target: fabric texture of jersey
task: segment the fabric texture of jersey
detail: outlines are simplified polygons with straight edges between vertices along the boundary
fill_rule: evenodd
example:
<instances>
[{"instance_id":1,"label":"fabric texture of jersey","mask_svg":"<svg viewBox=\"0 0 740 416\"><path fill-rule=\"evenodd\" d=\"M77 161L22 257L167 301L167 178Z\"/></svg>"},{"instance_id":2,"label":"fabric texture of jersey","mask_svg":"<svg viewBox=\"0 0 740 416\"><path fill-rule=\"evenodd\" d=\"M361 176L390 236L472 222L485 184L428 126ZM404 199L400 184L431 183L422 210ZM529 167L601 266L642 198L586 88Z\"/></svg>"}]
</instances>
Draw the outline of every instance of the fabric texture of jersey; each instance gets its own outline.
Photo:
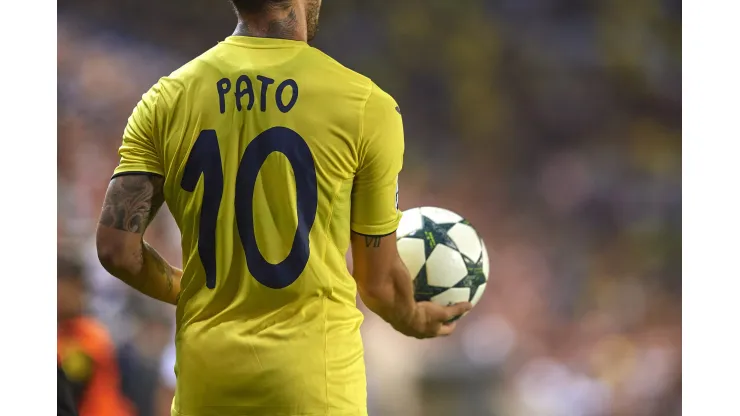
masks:
<instances>
[{"instance_id":1,"label":"fabric texture of jersey","mask_svg":"<svg viewBox=\"0 0 740 416\"><path fill-rule=\"evenodd\" d=\"M395 101L368 79L344 67L306 43L286 40L231 37L163 79L145 94L128 121L120 150L121 162L114 175L137 173L157 174L165 177L165 200L181 231L184 271L181 296L177 310L176 359L177 386L172 415L188 416L303 415L366 415L366 383L360 327L363 316L356 306L356 285L345 264L351 230L364 235L386 235L395 231L401 216L397 206L397 183L404 152L402 119Z\"/></svg>"}]
</instances>

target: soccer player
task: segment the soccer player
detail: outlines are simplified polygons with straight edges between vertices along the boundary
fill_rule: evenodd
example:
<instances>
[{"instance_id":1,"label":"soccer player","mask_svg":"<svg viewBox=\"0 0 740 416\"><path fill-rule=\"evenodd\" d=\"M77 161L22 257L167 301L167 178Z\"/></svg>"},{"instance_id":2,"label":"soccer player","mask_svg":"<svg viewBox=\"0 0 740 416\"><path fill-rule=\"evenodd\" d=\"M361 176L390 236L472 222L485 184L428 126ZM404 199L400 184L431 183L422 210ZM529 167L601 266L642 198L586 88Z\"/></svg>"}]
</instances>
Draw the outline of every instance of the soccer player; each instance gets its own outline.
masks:
<instances>
[{"instance_id":1,"label":"soccer player","mask_svg":"<svg viewBox=\"0 0 740 416\"><path fill-rule=\"evenodd\" d=\"M362 315L356 306L357 290L368 307L405 335L424 338L450 334L455 326L444 324L472 307L467 303L446 307L413 301L412 280L397 251L395 232L400 219L397 194L404 149L402 118L396 102L370 80L350 70L307 44L316 32L321 0L232 0L239 21L234 34L159 82L144 95L127 123L119 153L121 158L108 188L97 232L98 255L104 267L112 274L150 297L177 305L176 360L177 387L171 414L183 416L304 415L366 415L366 383L360 327ZM144 231L165 201L181 230L184 270L173 267L143 240ZM354 277L347 271L345 255L351 244L354 262Z\"/></svg>"}]
</instances>

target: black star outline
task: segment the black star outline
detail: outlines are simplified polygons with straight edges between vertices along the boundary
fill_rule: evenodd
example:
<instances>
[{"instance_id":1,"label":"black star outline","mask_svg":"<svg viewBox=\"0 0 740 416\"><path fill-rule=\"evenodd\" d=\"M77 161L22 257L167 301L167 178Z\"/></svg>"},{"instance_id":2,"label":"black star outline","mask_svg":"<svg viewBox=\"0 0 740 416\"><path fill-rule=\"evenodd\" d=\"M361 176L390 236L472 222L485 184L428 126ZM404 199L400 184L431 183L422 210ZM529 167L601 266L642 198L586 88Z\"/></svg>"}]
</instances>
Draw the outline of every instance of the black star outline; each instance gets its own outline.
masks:
<instances>
[{"instance_id":1,"label":"black star outline","mask_svg":"<svg viewBox=\"0 0 740 416\"><path fill-rule=\"evenodd\" d=\"M409 238L417 238L422 239L425 243L425 258L428 258L431 254L434 248L439 244L445 245L457 251L458 249L455 243L450 238L447 233L456 223L446 223L438 224L427 217L422 215L422 226L413 233L407 236Z\"/></svg>"},{"instance_id":2,"label":"black star outline","mask_svg":"<svg viewBox=\"0 0 740 416\"><path fill-rule=\"evenodd\" d=\"M477 261L473 261L468 257L461 253L460 253L464 260L468 271L468 274L453 287L456 288L469 288L470 290L469 301L472 301L479 287L483 284L487 283L487 280L483 272L482 257Z\"/></svg>"},{"instance_id":3,"label":"black star outline","mask_svg":"<svg viewBox=\"0 0 740 416\"><path fill-rule=\"evenodd\" d=\"M436 223L427 217L422 215L422 227L404 238L416 238L424 241L425 251L425 258L429 258L434 248L439 244L445 245L459 252L463 259L468 270L468 274L452 287L455 288L469 288L470 292L468 301L472 301L480 285L487 283L482 266L482 251L480 258L476 261L473 260L461 253L452 239L448 236L447 232L458 223L469 225L471 224L466 220L452 223ZM448 290L448 287L441 287L430 285L428 279L425 263L414 280L414 287L415 299L417 302L424 301L429 301L434 297Z\"/></svg>"}]
</instances>

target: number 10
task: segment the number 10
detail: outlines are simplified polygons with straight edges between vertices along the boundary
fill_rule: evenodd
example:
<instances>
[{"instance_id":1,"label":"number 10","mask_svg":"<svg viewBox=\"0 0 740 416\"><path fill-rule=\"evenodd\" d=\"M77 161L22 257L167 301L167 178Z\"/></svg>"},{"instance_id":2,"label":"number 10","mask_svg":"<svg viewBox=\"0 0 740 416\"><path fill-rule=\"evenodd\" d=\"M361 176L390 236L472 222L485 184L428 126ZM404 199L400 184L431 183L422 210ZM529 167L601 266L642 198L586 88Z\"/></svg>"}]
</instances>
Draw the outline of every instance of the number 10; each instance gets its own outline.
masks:
<instances>
[{"instance_id":1,"label":"number 10","mask_svg":"<svg viewBox=\"0 0 740 416\"><path fill-rule=\"evenodd\" d=\"M296 281L306 267L310 255L309 234L316 218L318 197L315 163L306 141L296 132L284 127L275 127L261 133L249 143L242 156L236 176L235 195L235 214L238 231L245 254L248 269L259 283L273 289L282 289ZM269 155L274 152L280 152L287 158L293 169L296 183L298 224L290 252L280 264L271 264L262 255L257 246L253 220L253 202L255 186L260 169ZM216 288L216 232L219 212L224 190L224 177L220 148L215 130L203 130L197 139L188 158L181 183L181 188L188 192L194 192L202 175L204 183L204 190L200 216L198 243L198 252L205 271L207 288L212 289Z\"/></svg>"}]
</instances>

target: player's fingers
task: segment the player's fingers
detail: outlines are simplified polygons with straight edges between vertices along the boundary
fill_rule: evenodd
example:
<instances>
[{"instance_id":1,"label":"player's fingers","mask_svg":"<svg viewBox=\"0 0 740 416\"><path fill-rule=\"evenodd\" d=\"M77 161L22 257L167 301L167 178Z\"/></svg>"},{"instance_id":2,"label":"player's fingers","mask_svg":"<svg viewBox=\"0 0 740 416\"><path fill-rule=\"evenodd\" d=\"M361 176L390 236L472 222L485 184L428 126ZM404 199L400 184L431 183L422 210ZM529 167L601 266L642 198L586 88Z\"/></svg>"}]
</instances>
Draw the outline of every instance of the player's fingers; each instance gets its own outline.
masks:
<instances>
[{"instance_id":1,"label":"player's fingers","mask_svg":"<svg viewBox=\"0 0 740 416\"><path fill-rule=\"evenodd\" d=\"M439 329L437 333L437 336L446 336L450 335L454 331L456 326L456 322L453 322L453 323L442 325Z\"/></svg>"},{"instance_id":2,"label":"player's fingers","mask_svg":"<svg viewBox=\"0 0 740 416\"><path fill-rule=\"evenodd\" d=\"M446 307L446 315L447 313L446 321L456 318L466 313L472 309L473 305L468 302L463 302Z\"/></svg>"}]
</instances>

